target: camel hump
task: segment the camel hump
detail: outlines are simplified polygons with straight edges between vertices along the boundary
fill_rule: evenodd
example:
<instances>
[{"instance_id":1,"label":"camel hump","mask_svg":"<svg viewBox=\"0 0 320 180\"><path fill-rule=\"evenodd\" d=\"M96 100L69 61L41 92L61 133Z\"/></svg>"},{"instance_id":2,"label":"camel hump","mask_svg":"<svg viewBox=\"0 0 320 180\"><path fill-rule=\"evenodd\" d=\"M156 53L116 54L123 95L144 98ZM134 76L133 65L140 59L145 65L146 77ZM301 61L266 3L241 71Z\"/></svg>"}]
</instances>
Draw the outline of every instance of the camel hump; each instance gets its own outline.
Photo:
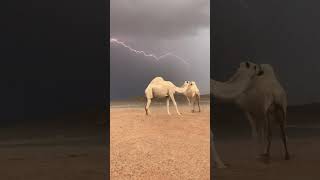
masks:
<instances>
[{"instance_id":1,"label":"camel hump","mask_svg":"<svg viewBox=\"0 0 320 180\"><path fill-rule=\"evenodd\" d=\"M161 77L156 77L149 83L161 82L159 81L163 81L165 80Z\"/></svg>"}]
</instances>

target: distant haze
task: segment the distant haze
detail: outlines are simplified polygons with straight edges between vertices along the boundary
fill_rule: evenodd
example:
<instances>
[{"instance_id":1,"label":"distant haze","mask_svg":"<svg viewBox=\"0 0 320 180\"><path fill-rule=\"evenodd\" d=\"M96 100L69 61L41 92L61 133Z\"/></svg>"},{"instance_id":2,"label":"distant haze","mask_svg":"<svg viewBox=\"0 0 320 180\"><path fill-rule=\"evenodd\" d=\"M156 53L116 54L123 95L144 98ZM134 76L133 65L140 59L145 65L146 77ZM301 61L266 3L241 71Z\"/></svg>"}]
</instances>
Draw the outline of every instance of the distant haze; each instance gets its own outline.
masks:
<instances>
[{"instance_id":1,"label":"distant haze","mask_svg":"<svg viewBox=\"0 0 320 180\"><path fill-rule=\"evenodd\" d=\"M144 95L144 90L150 81L156 76L161 76L178 86L182 85L184 80L192 80L196 81L202 94L209 93L210 53L210 14L209 0L200 0L196 1L186 0L175 0L177 1L165 0L160 1L152 0L138 0L134 1L128 0L111 0L110 36L124 42L137 50L141 50L159 56L168 52L173 53L185 59L191 64L187 66L174 57L167 57L157 62L152 58L133 53L119 45L110 44L110 61L111 99L120 99Z\"/></svg>"}]
</instances>

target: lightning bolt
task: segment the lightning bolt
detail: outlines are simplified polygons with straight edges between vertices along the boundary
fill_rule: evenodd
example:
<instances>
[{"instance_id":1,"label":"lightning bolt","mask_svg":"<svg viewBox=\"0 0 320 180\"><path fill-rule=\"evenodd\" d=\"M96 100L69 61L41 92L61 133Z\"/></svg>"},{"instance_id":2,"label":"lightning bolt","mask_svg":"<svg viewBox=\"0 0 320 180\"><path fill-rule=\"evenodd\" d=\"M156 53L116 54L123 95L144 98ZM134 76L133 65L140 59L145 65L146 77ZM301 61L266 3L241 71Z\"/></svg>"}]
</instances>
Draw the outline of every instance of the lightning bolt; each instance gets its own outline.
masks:
<instances>
[{"instance_id":1,"label":"lightning bolt","mask_svg":"<svg viewBox=\"0 0 320 180\"><path fill-rule=\"evenodd\" d=\"M174 54L169 52L170 53L166 53L160 56L157 56L153 54L149 54L143 51L137 50L128 45L123 42L118 40L119 39L111 38L110 39L110 43L115 43L120 45L128 49L132 52L137 54L141 54L147 57L150 57L158 61L166 57L170 56L175 57L175 58L180 60L181 61L185 64L189 66L191 64L183 58Z\"/></svg>"}]
</instances>

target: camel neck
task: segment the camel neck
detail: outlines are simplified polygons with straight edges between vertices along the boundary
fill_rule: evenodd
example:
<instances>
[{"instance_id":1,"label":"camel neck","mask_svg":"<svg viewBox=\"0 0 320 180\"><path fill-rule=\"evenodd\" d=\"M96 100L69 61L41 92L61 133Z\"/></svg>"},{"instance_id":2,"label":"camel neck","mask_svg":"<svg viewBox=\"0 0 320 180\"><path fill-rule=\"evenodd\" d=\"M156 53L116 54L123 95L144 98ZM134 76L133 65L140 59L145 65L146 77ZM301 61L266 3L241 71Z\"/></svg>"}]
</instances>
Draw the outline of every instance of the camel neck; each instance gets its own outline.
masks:
<instances>
[{"instance_id":1,"label":"camel neck","mask_svg":"<svg viewBox=\"0 0 320 180\"><path fill-rule=\"evenodd\" d=\"M248 73L242 72L237 72L231 79L226 82L222 82L214 80L211 80L211 91L214 97L220 100L225 101L234 101L245 91L246 91L250 84L251 80L250 75L249 77Z\"/></svg>"},{"instance_id":2,"label":"camel neck","mask_svg":"<svg viewBox=\"0 0 320 180\"><path fill-rule=\"evenodd\" d=\"M184 93L185 92L187 88L185 87L175 87L175 91L179 93Z\"/></svg>"}]
</instances>

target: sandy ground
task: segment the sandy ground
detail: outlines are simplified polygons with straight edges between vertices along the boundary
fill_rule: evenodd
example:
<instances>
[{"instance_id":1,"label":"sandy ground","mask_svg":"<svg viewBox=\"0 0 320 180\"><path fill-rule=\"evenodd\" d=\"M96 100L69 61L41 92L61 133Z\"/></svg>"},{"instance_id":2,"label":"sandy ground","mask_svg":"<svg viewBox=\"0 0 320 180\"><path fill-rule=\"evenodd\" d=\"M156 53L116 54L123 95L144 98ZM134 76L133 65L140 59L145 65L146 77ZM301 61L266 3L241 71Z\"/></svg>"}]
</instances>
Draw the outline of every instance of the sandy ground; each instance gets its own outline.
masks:
<instances>
[{"instance_id":1,"label":"sandy ground","mask_svg":"<svg viewBox=\"0 0 320 180\"><path fill-rule=\"evenodd\" d=\"M76 146L61 145L55 146L42 146L38 147L33 145L28 145L24 146L20 146L0 147L0 155L1 167L0 174L2 180L23 180L27 179L38 180L86 180L90 179L101 180L105 179L105 163L102 159L103 155L105 155L105 148L92 146L90 147L84 146L80 147Z\"/></svg>"},{"instance_id":2,"label":"sandy ground","mask_svg":"<svg viewBox=\"0 0 320 180\"><path fill-rule=\"evenodd\" d=\"M43 123L49 120L45 120L38 122L28 122L24 124L19 124L8 127L1 127L0 140L0 179L3 180L92 180L106 180L106 157L107 151L105 135L105 128L100 125L96 125L94 115L93 117L80 114L80 118L76 119L78 123L75 123L75 118L71 119L67 117L51 124Z\"/></svg>"},{"instance_id":3,"label":"sandy ground","mask_svg":"<svg viewBox=\"0 0 320 180\"><path fill-rule=\"evenodd\" d=\"M216 147L221 159L231 165L226 169L216 169L215 175L215 179L220 180L302 180L316 180L320 179L320 133L319 114L318 109L300 107L289 111L288 116L288 126L287 130L288 136L288 146L291 156L291 160L284 160L283 146L280 137L279 128L274 126L271 148L271 159L269 163L264 162L256 159L257 152L255 148L256 144L252 140L250 134L251 131L248 120L238 111L228 111L216 113Z\"/></svg>"},{"instance_id":4,"label":"sandy ground","mask_svg":"<svg viewBox=\"0 0 320 180\"><path fill-rule=\"evenodd\" d=\"M226 169L217 169L215 176L217 180L258 180L299 180L303 179L308 180L313 180L320 179L320 174L319 170L320 164L320 158L319 154L320 150L320 137L312 137L314 138L302 139L290 139L289 146L292 157L292 159L287 161L283 159L284 157L282 151L282 145L280 140L274 141L271 154L271 161L267 163L255 159L254 151L250 140L235 140L219 143L217 143L217 148L222 159L226 162L230 164L230 167ZM235 152L234 149L238 149Z\"/></svg>"},{"instance_id":5,"label":"sandy ground","mask_svg":"<svg viewBox=\"0 0 320 180\"><path fill-rule=\"evenodd\" d=\"M210 109L209 104L202 106L202 112L191 113L190 108L186 105L178 107L183 117L178 116L172 106L171 109L172 116L167 116L166 107L164 104L160 106L155 105L151 107L151 116L146 116L143 107L131 107L127 108L123 107L111 108L110 113L110 157L111 179L114 180L119 179L123 180L128 179L163 179L167 180L174 179L181 179L185 180L190 179L203 180L210 179L210 137L209 133L210 123L210 117L209 119Z\"/></svg>"}]
</instances>

